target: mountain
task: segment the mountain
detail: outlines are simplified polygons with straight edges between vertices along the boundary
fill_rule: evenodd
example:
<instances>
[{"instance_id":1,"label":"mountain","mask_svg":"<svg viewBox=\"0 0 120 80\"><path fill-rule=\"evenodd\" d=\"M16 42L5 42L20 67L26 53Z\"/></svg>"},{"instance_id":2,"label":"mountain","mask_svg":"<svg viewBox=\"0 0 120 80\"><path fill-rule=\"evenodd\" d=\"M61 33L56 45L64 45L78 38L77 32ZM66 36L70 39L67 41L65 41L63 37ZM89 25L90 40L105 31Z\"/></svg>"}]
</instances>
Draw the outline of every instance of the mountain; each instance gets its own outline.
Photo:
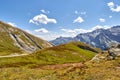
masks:
<instances>
[{"instance_id":1,"label":"mountain","mask_svg":"<svg viewBox=\"0 0 120 80\"><path fill-rule=\"evenodd\" d=\"M0 55L16 54L27 53L31 53L36 51L39 50L49 47L52 47L52 45L48 42L32 35L22 30L12 26L1 21L0 22Z\"/></svg>"},{"instance_id":2,"label":"mountain","mask_svg":"<svg viewBox=\"0 0 120 80\"><path fill-rule=\"evenodd\" d=\"M116 26L112 27L108 29L98 29L91 32L79 34L75 37L73 38L68 37L70 38L64 37L66 38L62 37L58 38L52 41L49 41L52 43L56 45L57 45L65 43L72 41L79 41L84 42L92 46L97 47L103 49L105 49L109 47L114 43L120 43L120 26Z\"/></svg>"},{"instance_id":3,"label":"mountain","mask_svg":"<svg viewBox=\"0 0 120 80\"><path fill-rule=\"evenodd\" d=\"M53 43L53 45L58 45L62 43L67 43L71 41L74 41L74 39L70 37L59 37L54 40L49 42Z\"/></svg>"}]
</instances>

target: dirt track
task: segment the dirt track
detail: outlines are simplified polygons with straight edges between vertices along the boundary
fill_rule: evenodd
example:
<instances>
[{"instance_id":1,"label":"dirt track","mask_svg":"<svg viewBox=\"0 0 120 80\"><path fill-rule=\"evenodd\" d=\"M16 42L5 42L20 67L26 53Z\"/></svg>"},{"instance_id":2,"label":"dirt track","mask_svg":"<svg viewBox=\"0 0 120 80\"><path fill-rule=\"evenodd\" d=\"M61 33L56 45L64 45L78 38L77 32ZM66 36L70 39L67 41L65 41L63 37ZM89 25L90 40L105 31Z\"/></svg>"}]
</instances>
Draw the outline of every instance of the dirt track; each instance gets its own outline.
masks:
<instances>
[{"instance_id":1,"label":"dirt track","mask_svg":"<svg viewBox=\"0 0 120 80\"><path fill-rule=\"evenodd\" d=\"M57 69L62 69L70 67L79 68L83 68L85 66L82 62L80 63L71 63L59 64L46 65L42 66L41 65L39 66L33 67L36 68L49 69L54 69L52 70Z\"/></svg>"},{"instance_id":2,"label":"dirt track","mask_svg":"<svg viewBox=\"0 0 120 80\"><path fill-rule=\"evenodd\" d=\"M5 58L14 57L25 56L30 54L10 54L12 55L0 56L0 58Z\"/></svg>"}]
</instances>

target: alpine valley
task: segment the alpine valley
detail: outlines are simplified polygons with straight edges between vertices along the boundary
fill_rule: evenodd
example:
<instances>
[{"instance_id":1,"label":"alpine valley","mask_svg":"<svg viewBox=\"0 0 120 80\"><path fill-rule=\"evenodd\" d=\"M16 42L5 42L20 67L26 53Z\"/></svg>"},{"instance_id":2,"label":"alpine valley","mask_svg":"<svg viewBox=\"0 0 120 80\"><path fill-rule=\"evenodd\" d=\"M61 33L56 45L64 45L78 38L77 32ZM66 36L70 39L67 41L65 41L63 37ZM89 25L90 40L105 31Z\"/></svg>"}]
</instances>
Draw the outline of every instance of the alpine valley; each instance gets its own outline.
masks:
<instances>
[{"instance_id":1,"label":"alpine valley","mask_svg":"<svg viewBox=\"0 0 120 80\"><path fill-rule=\"evenodd\" d=\"M94 46L98 47L103 46L100 48L104 48L108 46L110 42L116 43L120 42L119 36L120 31L120 27L116 26L106 30L102 29L99 29L89 33L81 34L80 34L74 38L56 38L60 41L64 41L62 43L66 42L68 43L58 45L54 46L50 43L40 38L34 36L22 30L12 26L6 23L1 21L0 24L0 80L119 80L120 78L119 73L120 75L120 45L116 45L112 47L107 50L103 51L99 48L91 47ZM83 43L85 41L90 44L90 40L94 40L91 44L92 46L91 46L87 44ZM73 42L68 42L69 41L67 40L71 41ZM107 44L104 46L102 45ZM82 42L80 42L80 41L84 41Z\"/></svg>"},{"instance_id":2,"label":"alpine valley","mask_svg":"<svg viewBox=\"0 0 120 80\"><path fill-rule=\"evenodd\" d=\"M120 80L120 0L0 0L0 80Z\"/></svg>"}]
</instances>

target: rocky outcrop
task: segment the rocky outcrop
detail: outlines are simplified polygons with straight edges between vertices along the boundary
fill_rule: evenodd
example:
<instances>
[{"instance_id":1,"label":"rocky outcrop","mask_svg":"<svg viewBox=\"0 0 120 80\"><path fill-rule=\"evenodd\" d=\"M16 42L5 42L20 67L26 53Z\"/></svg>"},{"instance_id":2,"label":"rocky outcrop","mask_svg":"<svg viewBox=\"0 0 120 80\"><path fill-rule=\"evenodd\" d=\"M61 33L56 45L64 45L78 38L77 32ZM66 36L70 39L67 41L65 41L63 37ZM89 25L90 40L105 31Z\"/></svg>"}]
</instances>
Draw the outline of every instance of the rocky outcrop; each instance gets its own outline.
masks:
<instances>
[{"instance_id":1,"label":"rocky outcrop","mask_svg":"<svg viewBox=\"0 0 120 80\"><path fill-rule=\"evenodd\" d=\"M93 57L91 61L99 62L103 60L113 60L118 59L116 58L120 56L120 44L116 44L114 45L110 48L109 48L106 50L100 53Z\"/></svg>"},{"instance_id":2,"label":"rocky outcrop","mask_svg":"<svg viewBox=\"0 0 120 80\"><path fill-rule=\"evenodd\" d=\"M109 55L107 56L110 56L114 59L119 56L120 56L120 44L113 46L110 48L109 47L108 53Z\"/></svg>"}]
</instances>

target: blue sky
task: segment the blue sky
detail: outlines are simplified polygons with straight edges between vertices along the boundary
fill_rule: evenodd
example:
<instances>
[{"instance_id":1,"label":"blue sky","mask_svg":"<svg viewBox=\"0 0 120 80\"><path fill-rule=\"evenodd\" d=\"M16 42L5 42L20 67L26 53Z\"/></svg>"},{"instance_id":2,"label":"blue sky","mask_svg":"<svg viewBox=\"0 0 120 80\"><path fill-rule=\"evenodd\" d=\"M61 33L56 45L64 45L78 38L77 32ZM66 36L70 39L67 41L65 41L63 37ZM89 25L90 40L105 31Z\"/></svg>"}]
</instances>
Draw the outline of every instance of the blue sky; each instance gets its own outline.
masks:
<instances>
[{"instance_id":1,"label":"blue sky","mask_svg":"<svg viewBox=\"0 0 120 80\"><path fill-rule=\"evenodd\" d=\"M0 0L0 20L8 23L9 24L13 25L26 31L37 36L49 41L50 40L54 39L61 36L66 37L73 37L78 34L81 33L89 32L96 29L101 28L108 28L116 25L120 25L120 0Z\"/></svg>"}]
</instances>

